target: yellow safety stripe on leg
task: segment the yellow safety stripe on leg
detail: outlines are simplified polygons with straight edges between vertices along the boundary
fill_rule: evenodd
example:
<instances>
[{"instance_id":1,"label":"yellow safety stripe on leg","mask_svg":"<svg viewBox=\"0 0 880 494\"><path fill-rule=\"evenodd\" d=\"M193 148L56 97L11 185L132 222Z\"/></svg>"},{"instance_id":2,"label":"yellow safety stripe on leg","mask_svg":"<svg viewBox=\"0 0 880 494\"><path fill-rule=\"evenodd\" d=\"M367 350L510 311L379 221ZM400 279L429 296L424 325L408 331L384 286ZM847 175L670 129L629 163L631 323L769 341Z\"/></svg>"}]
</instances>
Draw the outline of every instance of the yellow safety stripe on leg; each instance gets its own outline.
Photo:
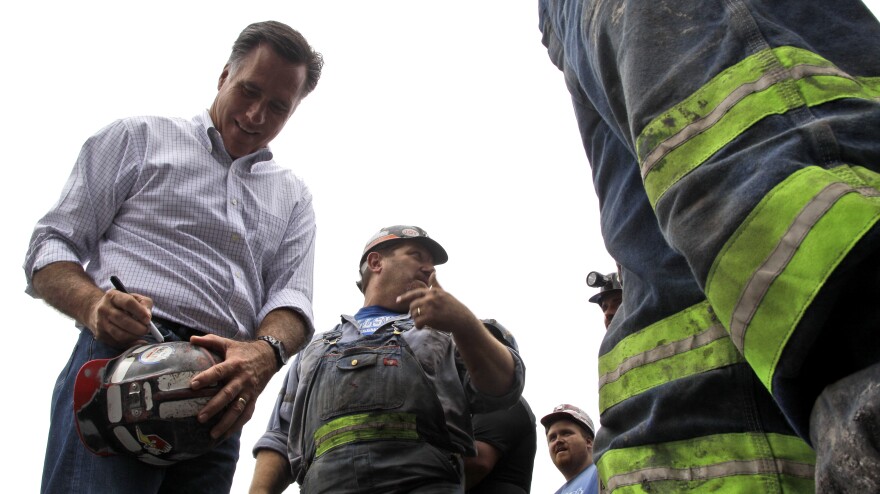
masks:
<instances>
[{"instance_id":1,"label":"yellow safety stripe on leg","mask_svg":"<svg viewBox=\"0 0 880 494\"><path fill-rule=\"evenodd\" d=\"M779 434L744 433L714 435L680 441L611 450L603 454L597 466L600 479L607 491L620 494L658 492L781 492L815 492L814 477L815 455L812 449L799 437Z\"/></svg>"},{"instance_id":2,"label":"yellow safety stripe on leg","mask_svg":"<svg viewBox=\"0 0 880 494\"><path fill-rule=\"evenodd\" d=\"M345 444L369 440L395 439L400 440L419 440L415 414L407 413L365 413L345 416L333 420L320 427L314 434L314 439L316 450L316 458L334 448Z\"/></svg>"},{"instance_id":3,"label":"yellow safety stripe on leg","mask_svg":"<svg viewBox=\"0 0 880 494\"><path fill-rule=\"evenodd\" d=\"M795 47L779 47L760 51L722 72L681 103L652 120L637 138L636 144L643 180L652 208L672 186L743 132L767 116L782 114L799 107L819 105L831 101L845 98L880 99L880 77L854 77L840 70L827 60L814 53Z\"/></svg>"},{"instance_id":4,"label":"yellow safety stripe on leg","mask_svg":"<svg viewBox=\"0 0 880 494\"><path fill-rule=\"evenodd\" d=\"M665 383L741 362L742 357L731 342L729 336L716 317L708 302L704 301L647 327L625 338L610 351L599 358L600 413L620 402Z\"/></svg>"},{"instance_id":5,"label":"yellow safety stripe on leg","mask_svg":"<svg viewBox=\"0 0 880 494\"><path fill-rule=\"evenodd\" d=\"M841 166L829 170L817 167L808 167L793 174L773 189L755 208L721 250L708 274L705 292L719 317L729 329L732 339L766 387L772 392L772 378L781 353L803 314L834 269L858 241L880 218L880 192L875 188L880 182L880 175L860 167Z\"/></svg>"}]
</instances>

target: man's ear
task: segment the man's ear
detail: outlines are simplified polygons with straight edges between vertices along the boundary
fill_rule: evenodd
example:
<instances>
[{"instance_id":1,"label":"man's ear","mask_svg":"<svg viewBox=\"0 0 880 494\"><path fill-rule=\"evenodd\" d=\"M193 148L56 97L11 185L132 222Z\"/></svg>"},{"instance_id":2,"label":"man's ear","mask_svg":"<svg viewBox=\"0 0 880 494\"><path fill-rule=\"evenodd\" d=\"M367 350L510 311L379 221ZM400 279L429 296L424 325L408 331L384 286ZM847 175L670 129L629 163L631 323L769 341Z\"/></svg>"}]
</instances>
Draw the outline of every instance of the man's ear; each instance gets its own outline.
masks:
<instances>
[{"instance_id":1,"label":"man's ear","mask_svg":"<svg viewBox=\"0 0 880 494\"><path fill-rule=\"evenodd\" d=\"M218 80L218 85L217 87L218 91L221 89L228 77L230 73L230 65L226 64Z\"/></svg>"},{"instance_id":2,"label":"man's ear","mask_svg":"<svg viewBox=\"0 0 880 494\"><path fill-rule=\"evenodd\" d=\"M374 251L369 253L366 260L368 268L371 272L376 273L380 272L382 267L382 262L383 256L379 253Z\"/></svg>"}]
</instances>

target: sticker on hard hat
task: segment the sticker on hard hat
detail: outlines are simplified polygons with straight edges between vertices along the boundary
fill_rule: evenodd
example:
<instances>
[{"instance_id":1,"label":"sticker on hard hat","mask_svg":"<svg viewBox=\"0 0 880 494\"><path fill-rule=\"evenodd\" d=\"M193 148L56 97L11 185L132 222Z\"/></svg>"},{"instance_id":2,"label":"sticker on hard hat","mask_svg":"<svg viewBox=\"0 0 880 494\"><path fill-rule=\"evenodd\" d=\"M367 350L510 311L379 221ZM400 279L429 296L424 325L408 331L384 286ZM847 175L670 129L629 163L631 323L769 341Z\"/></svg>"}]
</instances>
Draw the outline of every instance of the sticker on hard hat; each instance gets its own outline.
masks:
<instances>
[{"instance_id":1,"label":"sticker on hard hat","mask_svg":"<svg viewBox=\"0 0 880 494\"><path fill-rule=\"evenodd\" d=\"M202 397L183 400L178 400L162 403L159 406L158 413L160 418L165 419L195 417L198 413L209 401L211 397Z\"/></svg>"},{"instance_id":2,"label":"sticker on hard hat","mask_svg":"<svg viewBox=\"0 0 880 494\"><path fill-rule=\"evenodd\" d=\"M157 435L153 434L145 434L141 431L140 427L136 427L136 431L139 442L143 445L145 450L154 455L159 455L167 453L171 451L172 445Z\"/></svg>"},{"instance_id":3,"label":"sticker on hard hat","mask_svg":"<svg viewBox=\"0 0 880 494\"><path fill-rule=\"evenodd\" d=\"M174 347L170 346L166 346L162 347L158 346L149 349L140 354L138 358L141 363L148 364L155 364L165 360L174 354Z\"/></svg>"},{"instance_id":4,"label":"sticker on hard hat","mask_svg":"<svg viewBox=\"0 0 880 494\"><path fill-rule=\"evenodd\" d=\"M416 237L420 236L419 232L413 229L409 228L405 228L401 230L402 234L408 237Z\"/></svg>"},{"instance_id":5,"label":"sticker on hard hat","mask_svg":"<svg viewBox=\"0 0 880 494\"><path fill-rule=\"evenodd\" d=\"M186 372L179 372L166 375L158 376L157 381L158 387L160 391L171 391L185 389L190 389L191 385L190 385L192 378L198 373L194 371L188 371Z\"/></svg>"}]
</instances>

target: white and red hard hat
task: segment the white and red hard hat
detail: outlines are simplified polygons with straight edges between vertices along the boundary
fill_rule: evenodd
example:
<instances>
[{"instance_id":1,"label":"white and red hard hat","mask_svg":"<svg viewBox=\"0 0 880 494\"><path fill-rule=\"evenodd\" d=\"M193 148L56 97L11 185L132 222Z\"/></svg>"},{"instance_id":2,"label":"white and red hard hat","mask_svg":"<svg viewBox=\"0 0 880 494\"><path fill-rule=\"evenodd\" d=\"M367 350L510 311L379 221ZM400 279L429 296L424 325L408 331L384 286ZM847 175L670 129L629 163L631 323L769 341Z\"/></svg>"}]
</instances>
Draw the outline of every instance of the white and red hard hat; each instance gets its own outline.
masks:
<instances>
[{"instance_id":1,"label":"white and red hard hat","mask_svg":"<svg viewBox=\"0 0 880 494\"><path fill-rule=\"evenodd\" d=\"M80 369L75 380L73 402L78 434L84 445L93 453L104 456L115 454L133 456L146 463L157 465L169 465L179 461L196 457L212 449L220 440L212 439L209 433L221 414L204 424L197 422L198 411L220 390L219 386L193 390L190 386L191 378L223 360L215 354L204 348L186 342L176 341L132 347L116 358L93 360L85 363Z\"/></svg>"}]
</instances>

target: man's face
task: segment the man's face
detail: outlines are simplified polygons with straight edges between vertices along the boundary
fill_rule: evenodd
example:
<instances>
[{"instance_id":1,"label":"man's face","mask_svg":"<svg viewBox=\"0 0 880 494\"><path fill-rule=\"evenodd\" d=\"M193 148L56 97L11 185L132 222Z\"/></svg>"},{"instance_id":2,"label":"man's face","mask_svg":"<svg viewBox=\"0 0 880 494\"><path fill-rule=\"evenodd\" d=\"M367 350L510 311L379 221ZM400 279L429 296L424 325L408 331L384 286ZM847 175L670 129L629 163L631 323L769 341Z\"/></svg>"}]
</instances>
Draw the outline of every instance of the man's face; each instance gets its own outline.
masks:
<instances>
[{"instance_id":1,"label":"man's face","mask_svg":"<svg viewBox=\"0 0 880 494\"><path fill-rule=\"evenodd\" d=\"M429 278L434 269L434 259L430 252L418 242L410 241L404 241L382 257L382 285L389 293L395 297L415 288L427 288Z\"/></svg>"},{"instance_id":2,"label":"man's face","mask_svg":"<svg viewBox=\"0 0 880 494\"><path fill-rule=\"evenodd\" d=\"M579 473L585 468L592 464L592 448L593 442L585 430L574 421L562 419L551 424L546 433L548 448L551 459L558 469L567 479Z\"/></svg>"},{"instance_id":3,"label":"man's face","mask_svg":"<svg viewBox=\"0 0 880 494\"><path fill-rule=\"evenodd\" d=\"M230 72L231 67L227 65L221 75L218 85L218 93L210 109L210 116L223 139L227 152L235 159L265 147L277 136L302 99L300 95L308 73L304 64L294 64L282 58L269 45L261 44L246 55L234 72Z\"/></svg>"},{"instance_id":4,"label":"man's face","mask_svg":"<svg viewBox=\"0 0 880 494\"><path fill-rule=\"evenodd\" d=\"M600 297L599 304L605 317L604 322L606 329L608 328L613 318L622 302L622 290L614 290Z\"/></svg>"}]
</instances>

